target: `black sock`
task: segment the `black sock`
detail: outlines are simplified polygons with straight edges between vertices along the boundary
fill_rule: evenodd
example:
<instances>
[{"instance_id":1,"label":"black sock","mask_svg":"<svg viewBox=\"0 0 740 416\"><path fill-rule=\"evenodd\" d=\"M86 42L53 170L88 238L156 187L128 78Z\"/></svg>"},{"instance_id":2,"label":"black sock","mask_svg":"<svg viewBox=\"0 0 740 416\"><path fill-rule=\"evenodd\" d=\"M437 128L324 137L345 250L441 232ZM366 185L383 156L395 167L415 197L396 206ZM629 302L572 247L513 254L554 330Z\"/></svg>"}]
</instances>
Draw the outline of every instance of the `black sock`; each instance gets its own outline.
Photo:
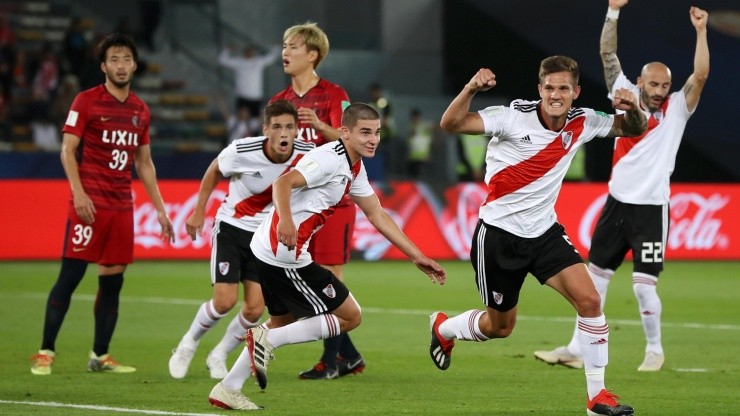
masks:
<instances>
[{"instance_id":1,"label":"black sock","mask_svg":"<svg viewBox=\"0 0 740 416\"><path fill-rule=\"evenodd\" d=\"M324 339L324 350L321 359L329 368L335 368L337 364L336 360L339 349L343 339L346 335L345 333L341 333L334 337Z\"/></svg>"},{"instance_id":2,"label":"black sock","mask_svg":"<svg viewBox=\"0 0 740 416\"><path fill-rule=\"evenodd\" d=\"M123 283L123 273L102 276L99 276L99 287L94 307L95 323L95 331L93 351L98 357L108 353L109 345L117 322L120 293Z\"/></svg>"},{"instance_id":3,"label":"black sock","mask_svg":"<svg viewBox=\"0 0 740 416\"><path fill-rule=\"evenodd\" d=\"M60 271L56 282L50 291L46 307L41 350L55 350L55 341L69 307L72 294L81 281L85 274L88 263L84 260L63 258Z\"/></svg>"},{"instance_id":4,"label":"black sock","mask_svg":"<svg viewBox=\"0 0 740 416\"><path fill-rule=\"evenodd\" d=\"M360 356L360 354L353 344L348 333L343 333L344 336L340 345L339 350L339 355L346 359L350 360L354 360Z\"/></svg>"}]
</instances>

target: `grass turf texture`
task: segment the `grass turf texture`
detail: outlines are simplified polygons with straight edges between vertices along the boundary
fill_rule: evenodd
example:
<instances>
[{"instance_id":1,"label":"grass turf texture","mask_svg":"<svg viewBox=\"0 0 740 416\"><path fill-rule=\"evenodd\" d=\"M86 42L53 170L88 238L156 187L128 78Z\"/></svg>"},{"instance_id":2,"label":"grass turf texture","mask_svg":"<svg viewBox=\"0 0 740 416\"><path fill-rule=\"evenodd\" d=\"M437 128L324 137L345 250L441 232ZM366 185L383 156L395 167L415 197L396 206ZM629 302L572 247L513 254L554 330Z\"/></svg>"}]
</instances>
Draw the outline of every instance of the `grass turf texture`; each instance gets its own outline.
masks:
<instances>
[{"instance_id":1,"label":"grass turf texture","mask_svg":"<svg viewBox=\"0 0 740 416\"><path fill-rule=\"evenodd\" d=\"M433 285L408 262L352 262L346 269L348 285L363 308L363 324L350 334L369 365L363 374L330 381L300 381L297 373L312 366L320 355L321 342L280 347L269 369L269 387L262 393L250 377L242 392L266 409L260 414L295 415L577 415L585 414L585 382L583 372L535 361L532 351L566 344L573 330L573 309L550 288L540 286L529 276L520 297L518 325L510 338L479 343L457 341L450 370L439 372L428 357L428 314L439 308L453 314L481 306L468 262L447 262L448 283L441 287ZM0 262L0 415L92 415L117 414L108 408L101 410L40 406L10 402L46 402L196 414L225 413L208 405L207 396L213 385L204 364L208 351L218 342L235 310L203 338L185 380L171 380L166 369L170 354L189 325L199 305L211 296L206 262L136 262L126 274L117 329L110 352L123 363L139 368L135 374L86 373L87 352L91 349L93 325L92 306L97 285L96 268L91 266L76 293L57 342L57 358L51 376L32 376L28 358L39 349L45 300L58 272L58 262ZM643 358L644 338L632 290L629 264L618 271L609 289L606 312L610 327L610 359L606 383L641 415L735 415L740 381L740 362L737 354L740 343L740 262L669 262L658 287L663 303L663 340L667 361L660 373L639 373L635 370ZM230 356L229 365L236 359L237 350Z\"/></svg>"}]
</instances>

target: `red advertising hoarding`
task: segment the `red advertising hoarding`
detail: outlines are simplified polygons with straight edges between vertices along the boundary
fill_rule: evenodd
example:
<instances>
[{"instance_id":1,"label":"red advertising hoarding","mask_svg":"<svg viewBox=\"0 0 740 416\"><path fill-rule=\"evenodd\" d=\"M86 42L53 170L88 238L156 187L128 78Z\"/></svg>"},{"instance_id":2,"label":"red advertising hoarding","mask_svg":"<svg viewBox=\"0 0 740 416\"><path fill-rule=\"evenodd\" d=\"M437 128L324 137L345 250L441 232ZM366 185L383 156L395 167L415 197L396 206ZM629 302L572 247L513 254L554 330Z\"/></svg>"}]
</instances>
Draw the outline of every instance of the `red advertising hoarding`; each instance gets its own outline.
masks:
<instances>
[{"instance_id":1,"label":"red advertising hoarding","mask_svg":"<svg viewBox=\"0 0 740 416\"><path fill-rule=\"evenodd\" d=\"M436 196L426 184L415 182L393 182L376 187L381 203L398 224L425 253L436 259L467 259L479 207L485 197L485 189L482 184L459 184L447 189L442 197ZM670 217L671 223L666 252L667 259L711 259L740 260L740 219L732 213L740 212L740 184L673 184ZM0 260L43 259L58 259L61 253L69 189L65 180L2 180L0 186L4 201L0 206L0 214L3 219L4 236L0 241ZM177 241L170 246L161 242L156 214L141 184L134 181L135 211L135 259L208 259L210 254L210 230L216 210L225 195L226 183L221 184L209 201L203 237L193 242L185 233L185 221L192 212L200 183L194 180L179 181L163 180L158 183L177 234ZM587 256L590 237L606 197L607 184L565 183L556 206L558 218L583 256ZM384 239L358 210L353 246L356 255L368 260L405 258L402 254Z\"/></svg>"}]
</instances>

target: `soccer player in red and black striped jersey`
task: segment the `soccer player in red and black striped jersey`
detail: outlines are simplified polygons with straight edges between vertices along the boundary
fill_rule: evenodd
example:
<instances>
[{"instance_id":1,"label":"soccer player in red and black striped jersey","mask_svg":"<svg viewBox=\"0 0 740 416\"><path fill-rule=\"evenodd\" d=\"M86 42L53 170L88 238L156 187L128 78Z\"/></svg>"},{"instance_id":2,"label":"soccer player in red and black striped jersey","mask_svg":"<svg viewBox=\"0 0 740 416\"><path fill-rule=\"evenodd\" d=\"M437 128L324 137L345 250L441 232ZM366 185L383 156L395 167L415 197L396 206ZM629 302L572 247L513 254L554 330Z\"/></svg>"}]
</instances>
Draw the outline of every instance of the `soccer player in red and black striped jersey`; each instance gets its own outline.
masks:
<instances>
[{"instance_id":1,"label":"soccer player in red and black striped jersey","mask_svg":"<svg viewBox=\"0 0 740 416\"><path fill-rule=\"evenodd\" d=\"M174 241L174 232L157 185L155 168L151 157L149 130L150 115L148 106L129 89L137 64L137 50L133 41L124 35L114 33L104 38L99 46L100 67L106 77L105 83L78 94L70 109L63 131L61 161L71 189L61 268L58 278L49 295L46 310L41 350L33 357L32 374L49 375L55 355L55 341L69 306L72 294L84 276L89 263L98 263L98 290L94 308L95 330L93 347L88 364L88 371L120 373L129 373L137 370L133 367L121 365L109 355L108 350L118 317L119 299L127 265L133 262L134 233L133 226L133 202L131 188L131 168L135 165L138 176L157 211L163 243Z\"/></svg>"},{"instance_id":2,"label":"soccer player in red and black striped jersey","mask_svg":"<svg viewBox=\"0 0 740 416\"><path fill-rule=\"evenodd\" d=\"M441 119L441 127L451 133L484 134L492 138L486 156L487 165L485 179L488 195L480 210L471 248L471 257L478 290L485 309L472 309L450 318L442 311L430 315L431 336L430 355L435 365L443 371L449 367L455 340L480 341L509 337L516 323L518 298L525 278L530 272L541 284L550 286L574 306L578 314L579 341L583 354L587 385L587 414L623 416L634 414L632 407L619 404L615 395L605 389L605 368L608 362L609 327L601 307L599 294L595 289L582 258L572 245L563 226L558 223L554 206L566 172L578 148L595 137L638 136L647 130L647 119L640 109L636 95L625 88L614 90L613 106L624 114L609 115L586 108L571 107L580 93L578 63L566 56L552 56L542 60L539 72L539 101L514 100L510 106L492 106L477 112L469 111L474 94L496 86L496 77L490 69L481 68L450 104Z\"/></svg>"},{"instance_id":3,"label":"soccer player in red and black striped jersey","mask_svg":"<svg viewBox=\"0 0 740 416\"><path fill-rule=\"evenodd\" d=\"M329 41L327 35L313 22L293 26L284 31L282 52L284 72L291 76L291 85L270 100L286 99L298 109L299 119L297 140L304 140L312 142L319 146L339 138L343 110L349 103L348 94L339 86L319 77L315 70L329 52ZM332 271L339 279L343 281L343 268L349 258L350 248L354 227L356 209L350 198L345 197L325 224L312 238L309 249L315 262ZM324 341L324 351L320 360L314 367L300 374L301 379L333 379L344 375L361 372L365 366L364 361L346 333Z\"/></svg>"}]
</instances>

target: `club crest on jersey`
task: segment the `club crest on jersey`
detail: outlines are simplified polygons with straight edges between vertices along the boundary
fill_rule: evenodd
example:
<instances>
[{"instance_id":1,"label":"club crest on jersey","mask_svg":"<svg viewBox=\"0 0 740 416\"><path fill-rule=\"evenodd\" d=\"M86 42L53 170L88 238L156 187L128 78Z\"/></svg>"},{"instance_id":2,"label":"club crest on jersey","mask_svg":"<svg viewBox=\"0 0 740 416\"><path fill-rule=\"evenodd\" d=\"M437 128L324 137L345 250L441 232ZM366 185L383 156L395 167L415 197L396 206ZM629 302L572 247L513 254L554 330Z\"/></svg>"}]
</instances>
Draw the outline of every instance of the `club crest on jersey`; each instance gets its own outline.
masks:
<instances>
[{"instance_id":1,"label":"club crest on jersey","mask_svg":"<svg viewBox=\"0 0 740 416\"><path fill-rule=\"evenodd\" d=\"M330 284L326 286L322 291L327 297L331 299L335 298L336 294L336 292L332 284Z\"/></svg>"},{"instance_id":2,"label":"club crest on jersey","mask_svg":"<svg viewBox=\"0 0 740 416\"><path fill-rule=\"evenodd\" d=\"M219 272L222 274L220 275L225 275L228 273L230 265L229 262L219 262L218 264Z\"/></svg>"},{"instance_id":3,"label":"club crest on jersey","mask_svg":"<svg viewBox=\"0 0 740 416\"><path fill-rule=\"evenodd\" d=\"M571 131L566 131L561 134L562 139L562 142L563 148L567 150L570 146L572 142L573 134Z\"/></svg>"},{"instance_id":4,"label":"club crest on jersey","mask_svg":"<svg viewBox=\"0 0 740 416\"><path fill-rule=\"evenodd\" d=\"M132 118L132 123L135 127L139 127L139 120L137 116L135 114Z\"/></svg>"},{"instance_id":5,"label":"club crest on jersey","mask_svg":"<svg viewBox=\"0 0 740 416\"><path fill-rule=\"evenodd\" d=\"M655 120L660 123L664 116L662 108L661 110L657 111L654 113L652 115Z\"/></svg>"},{"instance_id":6,"label":"club crest on jersey","mask_svg":"<svg viewBox=\"0 0 740 416\"><path fill-rule=\"evenodd\" d=\"M503 294L499 293L495 291L492 291L494 301L497 305L501 305L503 301Z\"/></svg>"}]
</instances>

